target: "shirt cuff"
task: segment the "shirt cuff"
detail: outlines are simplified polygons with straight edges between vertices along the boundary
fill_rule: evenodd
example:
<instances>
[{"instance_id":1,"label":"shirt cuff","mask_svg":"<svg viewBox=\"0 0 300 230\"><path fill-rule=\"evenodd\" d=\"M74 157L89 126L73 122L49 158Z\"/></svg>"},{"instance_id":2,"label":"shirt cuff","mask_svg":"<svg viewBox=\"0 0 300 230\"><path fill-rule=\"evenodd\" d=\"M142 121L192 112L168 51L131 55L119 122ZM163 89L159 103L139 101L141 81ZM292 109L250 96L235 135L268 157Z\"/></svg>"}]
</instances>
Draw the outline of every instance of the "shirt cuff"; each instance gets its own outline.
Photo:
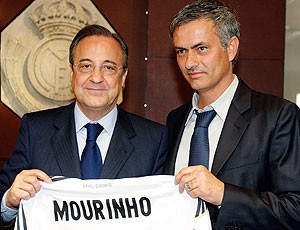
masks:
<instances>
[{"instance_id":1,"label":"shirt cuff","mask_svg":"<svg viewBox=\"0 0 300 230\"><path fill-rule=\"evenodd\" d=\"M18 210L16 209L10 208L6 206L6 197L9 190L7 190L4 195L1 202L1 216L4 222L9 222L14 219L17 215L18 214Z\"/></svg>"}]
</instances>

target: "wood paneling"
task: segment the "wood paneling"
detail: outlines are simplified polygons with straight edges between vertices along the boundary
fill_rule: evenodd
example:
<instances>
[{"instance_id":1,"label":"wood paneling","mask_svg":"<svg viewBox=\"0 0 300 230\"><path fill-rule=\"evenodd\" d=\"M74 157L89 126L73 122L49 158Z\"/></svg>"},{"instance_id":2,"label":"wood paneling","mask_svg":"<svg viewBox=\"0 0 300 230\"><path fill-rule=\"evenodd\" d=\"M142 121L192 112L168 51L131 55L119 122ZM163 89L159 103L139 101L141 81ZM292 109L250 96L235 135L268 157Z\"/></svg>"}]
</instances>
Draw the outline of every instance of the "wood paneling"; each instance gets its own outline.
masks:
<instances>
[{"instance_id":1,"label":"wood paneling","mask_svg":"<svg viewBox=\"0 0 300 230\"><path fill-rule=\"evenodd\" d=\"M146 92L147 103L146 112L146 116L161 123L165 123L166 116L169 111L181 105L182 103L187 101L191 98L193 91L183 77L177 65L175 58L150 58L148 61L148 76Z\"/></svg>"},{"instance_id":2,"label":"wood paneling","mask_svg":"<svg viewBox=\"0 0 300 230\"><path fill-rule=\"evenodd\" d=\"M280 0L276 1L270 0L262 1L250 1L226 0L234 9L237 13L241 24L241 31L240 54L239 59L235 73L253 88L257 90L279 96L283 95L284 54L285 12L285 0ZM176 65L176 61L172 46L172 42L168 32L168 28L174 14L183 6L191 2L188 0L151 0L149 3L148 44L148 63L147 76L148 78L146 92L147 92L146 99L148 106L146 109L146 116L160 122L164 122L168 112L175 105L184 103L184 98L179 95L188 95L182 86L179 91L174 91L174 69ZM159 93L158 95L151 93L153 91ZM177 67L176 75L180 74ZM174 66L170 63L175 62ZM176 84L182 84L181 81Z\"/></svg>"},{"instance_id":3,"label":"wood paneling","mask_svg":"<svg viewBox=\"0 0 300 230\"><path fill-rule=\"evenodd\" d=\"M147 11L148 1L142 0L105 0L107 1L99 0L94 0L95 5L100 9L113 26L122 36L125 39L129 49L129 72L126 81L125 94L125 98L124 102L121 106L129 111L145 117L144 111L145 93L145 86L147 82L146 72L147 64L144 59L147 55L147 27L148 15L144 14Z\"/></svg>"},{"instance_id":4,"label":"wood paneling","mask_svg":"<svg viewBox=\"0 0 300 230\"><path fill-rule=\"evenodd\" d=\"M285 43L284 39L285 33L285 0L279 0L275 1L273 0L255 1L247 0L243 1L233 0L227 0L227 2L231 4L237 12L241 26L241 51L240 58L255 59L262 60L260 59L282 60L284 57L284 47Z\"/></svg>"}]
</instances>

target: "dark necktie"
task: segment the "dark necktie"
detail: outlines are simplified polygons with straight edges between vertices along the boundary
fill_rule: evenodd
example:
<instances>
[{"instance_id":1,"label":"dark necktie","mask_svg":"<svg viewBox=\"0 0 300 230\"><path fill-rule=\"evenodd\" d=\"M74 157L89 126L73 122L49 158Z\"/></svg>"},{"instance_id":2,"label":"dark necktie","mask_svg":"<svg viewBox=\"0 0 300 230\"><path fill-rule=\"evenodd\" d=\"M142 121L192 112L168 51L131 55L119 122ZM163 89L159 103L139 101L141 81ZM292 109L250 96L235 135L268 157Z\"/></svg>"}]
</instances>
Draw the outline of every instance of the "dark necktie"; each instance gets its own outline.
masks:
<instances>
[{"instance_id":1,"label":"dark necktie","mask_svg":"<svg viewBox=\"0 0 300 230\"><path fill-rule=\"evenodd\" d=\"M102 168L102 157L99 149L97 145L96 140L100 133L102 132L103 128L100 124L97 123L93 124L89 123L84 126L87 128L87 134L86 145L84 149L82 154L81 161L82 179L98 179L100 175Z\"/></svg>"},{"instance_id":2,"label":"dark necktie","mask_svg":"<svg viewBox=\"0 0 300 230\"><path fill-rule=\"evenodd\" d=\"M207 168L209 168L209 148L208 131L208 127L210 123L213 119L217 113L213 110L209 111L200 113L199 112L195 110L197 117L193 135L191 140L190 149L189 166L198 165L202 165L206 167ZM196 214L196 217L199 216L199 213L203 213L205 210L205 204L203 200L199 199L198 200L198 206Z\"/></svg>"}]
</instances>

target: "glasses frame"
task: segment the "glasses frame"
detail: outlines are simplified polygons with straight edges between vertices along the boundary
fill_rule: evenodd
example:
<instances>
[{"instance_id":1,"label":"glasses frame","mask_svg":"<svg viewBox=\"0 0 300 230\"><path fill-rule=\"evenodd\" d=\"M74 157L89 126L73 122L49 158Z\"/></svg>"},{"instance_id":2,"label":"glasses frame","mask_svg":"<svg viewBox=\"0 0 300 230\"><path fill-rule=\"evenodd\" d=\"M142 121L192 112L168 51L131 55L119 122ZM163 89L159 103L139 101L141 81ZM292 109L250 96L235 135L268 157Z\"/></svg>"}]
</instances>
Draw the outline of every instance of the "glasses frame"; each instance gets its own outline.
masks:
<instances>
[{"instance_id":1,"label":"glasses frame","mask_svg":"<svg viewBox=\"0 0 300 230\"><path fill-rule=\"evenodd\" d=\"M94 73L96 68L97 67L98 67L100 72L110 76L114 76L117 75L117 74L120 69L124 69L124 67L122 66L118 66L112 63L108 62L106 62L100 65L96 65L92 62L80 62L76 64L73 64L73 66L75 66L78 73L85 75ZM86 72L80 71L80 67L82 63L83 66L84 64L89 65L91 65L92 69L91 70ZM112 67L116 67L116 69L115 73L112 73L105 69L104 67L108 67L106 66Z\"/></svg>"}]
</instances>

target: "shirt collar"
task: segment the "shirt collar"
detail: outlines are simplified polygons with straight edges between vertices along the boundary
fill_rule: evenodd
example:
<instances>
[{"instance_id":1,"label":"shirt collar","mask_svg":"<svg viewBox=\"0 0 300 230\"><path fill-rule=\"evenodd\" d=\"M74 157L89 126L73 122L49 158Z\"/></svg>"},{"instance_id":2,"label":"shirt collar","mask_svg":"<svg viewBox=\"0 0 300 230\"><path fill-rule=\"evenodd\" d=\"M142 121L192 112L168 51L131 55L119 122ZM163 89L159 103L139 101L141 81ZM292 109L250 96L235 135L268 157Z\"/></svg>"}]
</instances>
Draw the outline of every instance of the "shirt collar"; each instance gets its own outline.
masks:
<instances>
[{"instance_id":1,"label":"shirt collar","mask_svg":"<svg viewBox=\"0 0 300 230\"><path fill-rule=\"evenodd\" d=\"M117 118L118 111L116 106L106 115L97 121L92 121L87 118L80 109L76 102L74 110L75 125L76 129L76 133L78 133L83 127L85 125L88 123L99 123L110 136L112 135L115 125Z\"/></svg>"},{"instance_id":2,"label":"shirt collar","mask_svg":"<svg viewBox=\"0 0 300 230\"><path fill-rule=\"evenodd\" d=\"M223 122L225 121L230 105L238 85L239 81L236 75L234 75L234 79L233 80L227 89L223 92L219 98L209 105L208 105L202 109L199 109L198 106L199 94L195 91L192 98L192 108L188 116L186 123L187 124L193 115L195 109L199 111L199 112L203 112L208 111L214 109L219 117L221 118Z\"/></svg>"}]
</instances>

